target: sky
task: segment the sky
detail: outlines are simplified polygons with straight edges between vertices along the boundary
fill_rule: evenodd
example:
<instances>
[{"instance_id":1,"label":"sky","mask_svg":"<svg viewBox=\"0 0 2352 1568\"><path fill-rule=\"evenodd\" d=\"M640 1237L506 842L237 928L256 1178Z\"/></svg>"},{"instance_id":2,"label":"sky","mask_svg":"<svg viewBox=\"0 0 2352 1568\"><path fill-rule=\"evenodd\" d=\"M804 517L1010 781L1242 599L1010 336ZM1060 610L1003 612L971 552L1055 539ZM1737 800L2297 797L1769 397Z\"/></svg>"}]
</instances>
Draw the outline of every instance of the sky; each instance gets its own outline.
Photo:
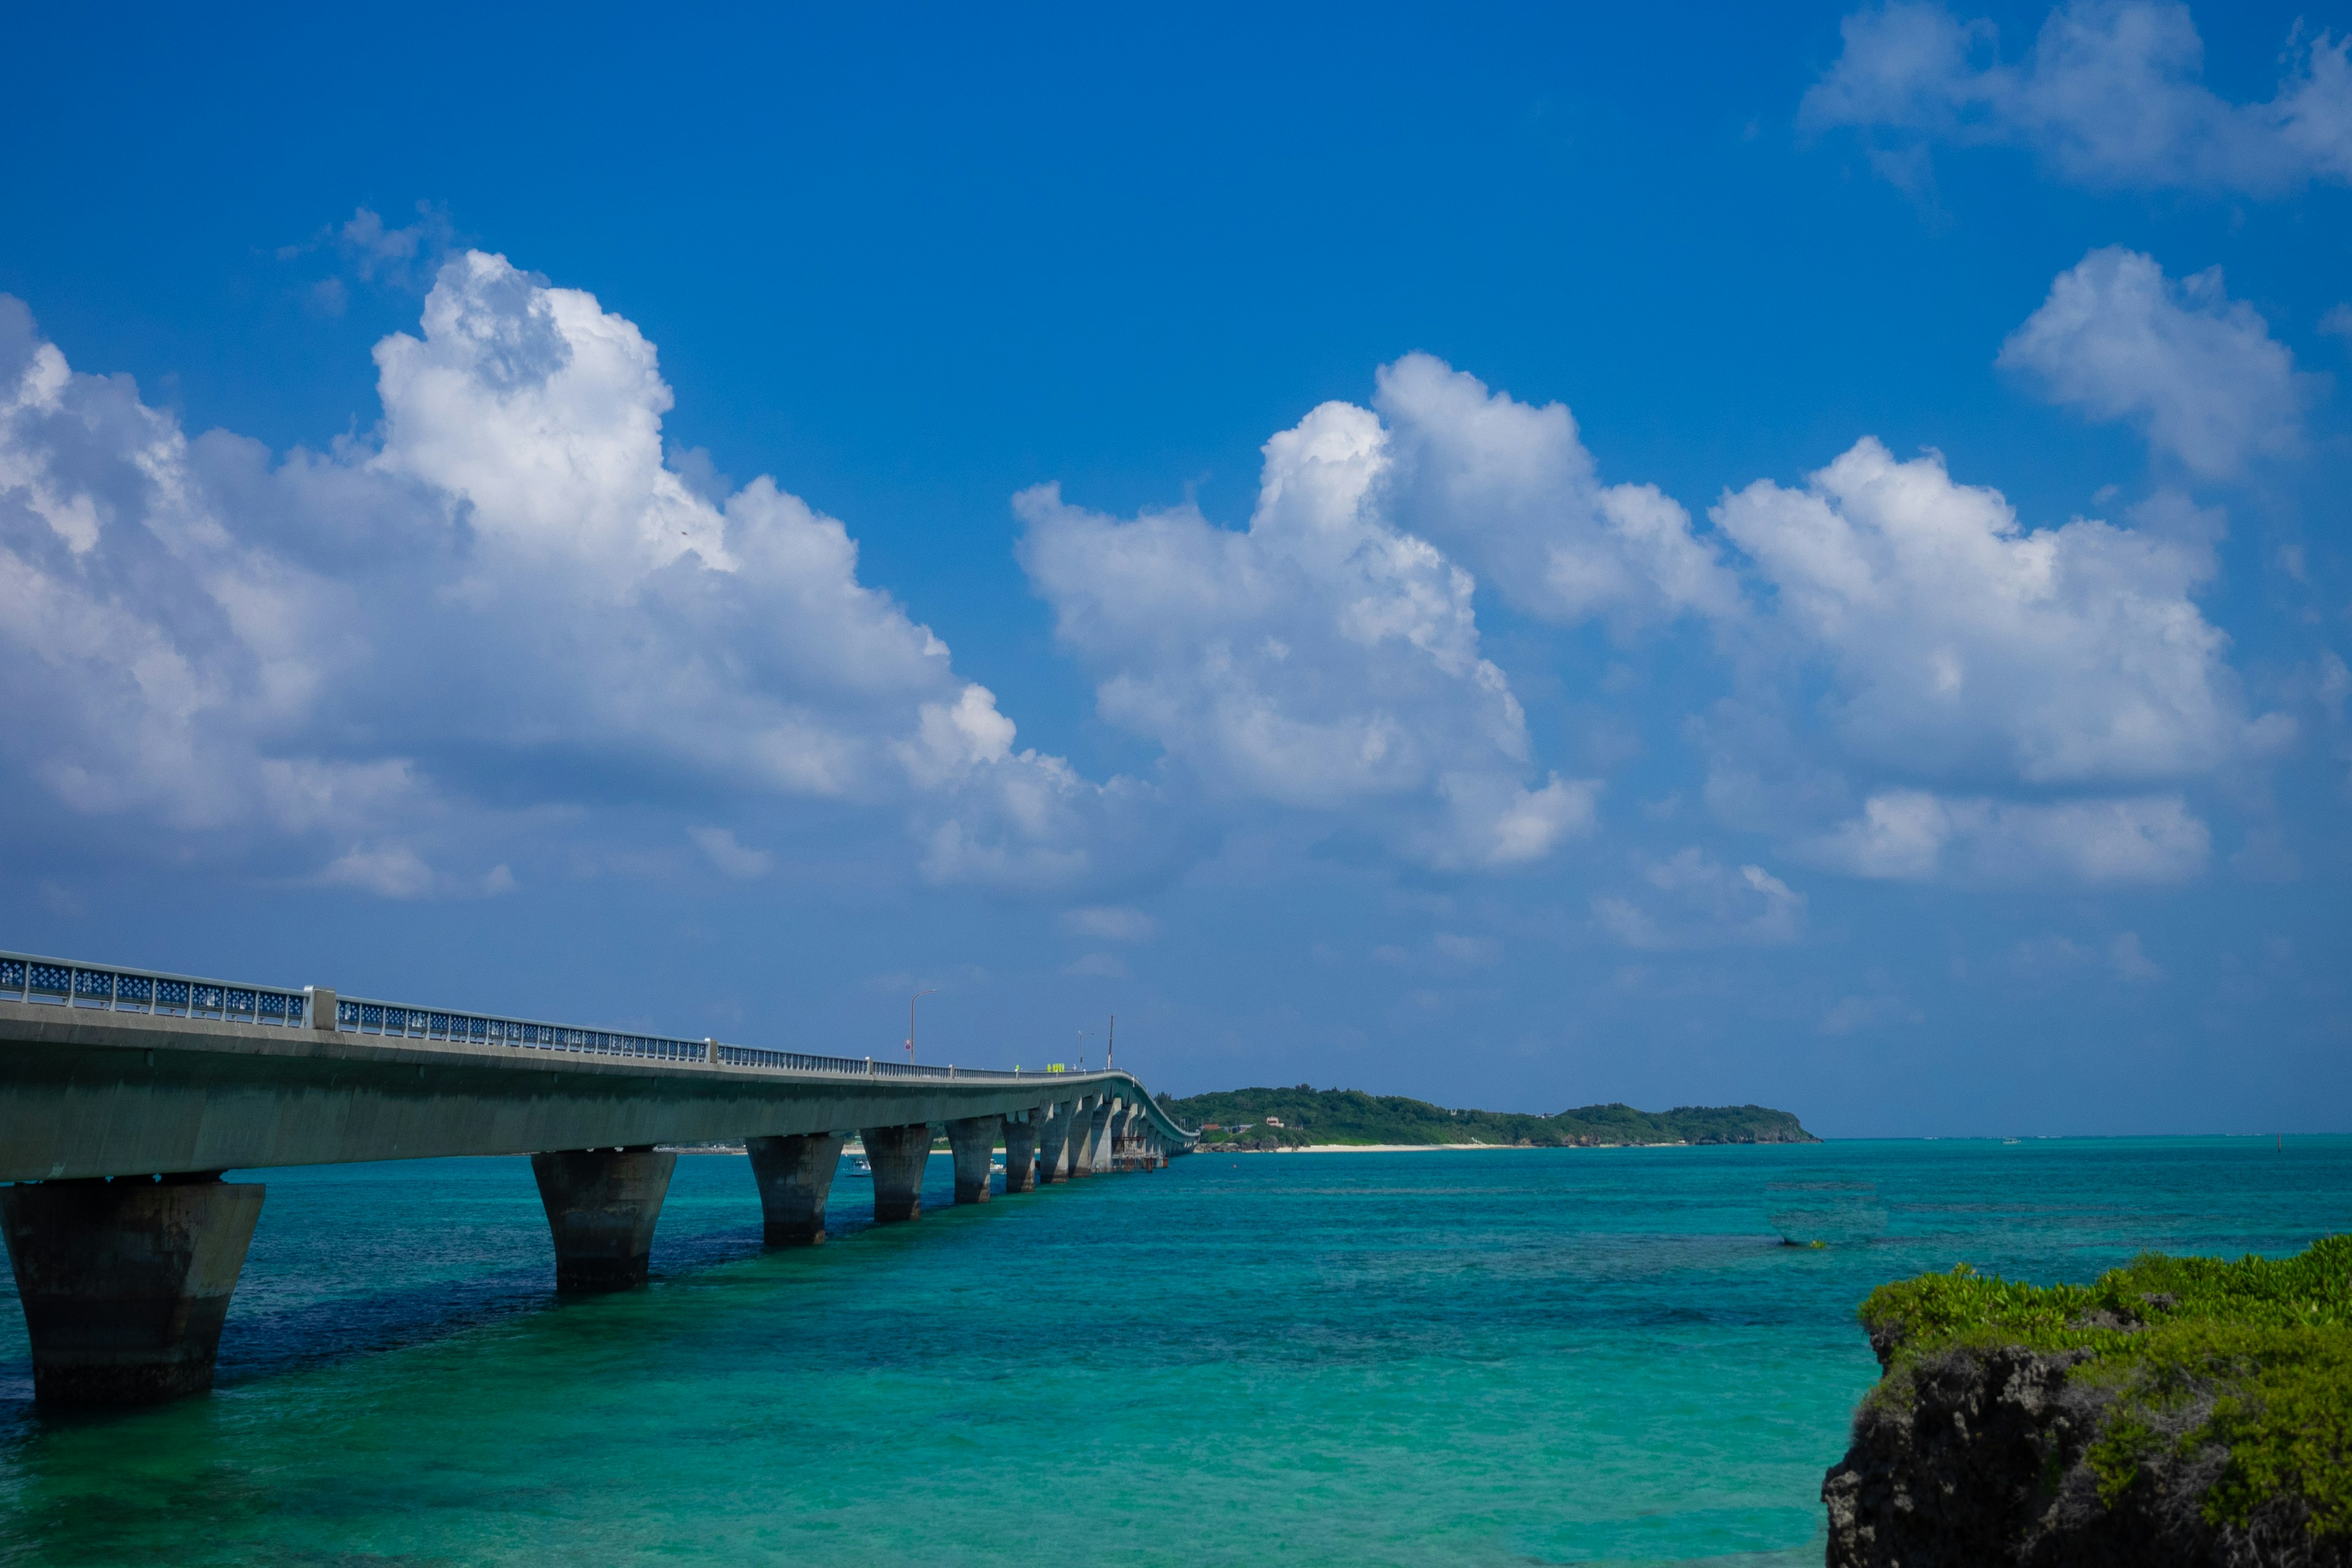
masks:
<instances>
[{"instance_id":1,"label":"sky","mask_svg":"<svg viewBox=\"0 0 2352 1568\"><path fill-rule=\"evenodd\" d=\"M2343 1131L2352 1095L2352 592L2345 480L2352 469L2352 8L2074 0L2045 5L1328 8L478 8L28 11L14 18L0 144L0 947L354 994L856 1056L902 1051L912 994L919 1057L978 1065L1098 1060L1114 1015L1121 1064L1169 1092L1302 1081L1505 1110L1762 1102L1834 1137Z\"/></svg>"}]
</instances>

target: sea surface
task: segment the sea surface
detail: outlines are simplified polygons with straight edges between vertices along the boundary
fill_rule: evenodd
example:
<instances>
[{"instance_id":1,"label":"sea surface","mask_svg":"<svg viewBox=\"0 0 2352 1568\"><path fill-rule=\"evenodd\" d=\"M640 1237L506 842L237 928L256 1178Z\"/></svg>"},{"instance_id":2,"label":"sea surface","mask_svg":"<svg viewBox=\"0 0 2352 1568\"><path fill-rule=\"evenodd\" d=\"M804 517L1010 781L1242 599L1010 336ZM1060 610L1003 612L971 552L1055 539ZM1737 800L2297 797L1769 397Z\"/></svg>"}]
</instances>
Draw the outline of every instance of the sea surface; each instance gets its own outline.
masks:
<instances>
[{"instance_id":1,"label":"sea surface","mask_svg":"<svg viewBox=\"0 0 2352 1568\"><path fill-rule=\"evenodd\" d=\"M562 1302L529 1163L494 1158L242 1173L269 1188L209 1396L137 1414L52 1417L34 1412L21 1313L0 1301L0 1563L543 1564L1790 1564L1822 1561L1820 1485L1876 1371L1853 1308L1875 1282L1958 1262L2033 1280L2084 1280L2141 1249L2283 1255L2352 1223L2352 1140L2209 1140L1847 1142L1802 1147L1208 1156L954 1210L947 1160L935 1157L920 1223L873 1228L868 1184L837 1182L832 1245L765 1256L747 1162L720 1154L680 1157L646 1289Z\"/></svg>"}]
</instances>

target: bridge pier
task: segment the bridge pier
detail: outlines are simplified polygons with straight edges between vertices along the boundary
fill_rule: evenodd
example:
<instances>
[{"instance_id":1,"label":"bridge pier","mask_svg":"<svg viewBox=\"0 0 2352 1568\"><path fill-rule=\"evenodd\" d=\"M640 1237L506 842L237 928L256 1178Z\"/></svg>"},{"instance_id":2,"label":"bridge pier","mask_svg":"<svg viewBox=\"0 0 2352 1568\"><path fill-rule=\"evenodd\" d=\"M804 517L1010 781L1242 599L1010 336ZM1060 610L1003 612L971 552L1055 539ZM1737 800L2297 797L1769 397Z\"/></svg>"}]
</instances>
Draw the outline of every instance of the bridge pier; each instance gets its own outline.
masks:
<instances>
[{"instance_id":1,"label":"bridge pier","mask_svg":"<svg viewBox=\"0 0 2352 1568\"><path fill-rule=\"evenodd\" d=\"M677 1155L638 1147L535 1153L531 1163L554 1240L559 1293L586 1293L625 1289L646 1282L650 1247Z\"/></svg>"},{"instance_id":2,"label":"bridge pier","mask_svg":"<svg viewBox=\"0 0 2352 1568\"><path fill-rule=\"evenodd\" d=\"M1034 1118L1038 1113L1032 1112L1002 1118L1002 1136L1006 1149L1006 1173L1005 1190L1009 1194L1032 1192L1037 1184L1036 1161L1037 1125Z\"/></svg>"},{"instance_id":3,"label":"bridge pier","mask_svg":"<svg viewBox=\"0 0 2352 1568\"><path fill-rule=\"evenodd\" d=\"M916 1220L920 1217L922 1183L933 1139L929 1122L861 1129L860 1136L872 1173L875 1197L875 1217L877 1224Z\"/></svg>"},{"instance_id":4,"label":"bridge pier","mask_svg":"<svg viewBox=\"0 0 2352 1568\"><path fill-rule=\"evenodd\" d=\"M838 1132L801 1135L749 1137L745 1142L762 1206L764 1245L771 1247L818 1245L826 1241L826 1205L845 1138Z\"/></svg>"},{"instance_id":5,"label":"bridge pier","mask_svg":"<svg viewBox=\"0 0 2352 1568\"><path fill-rule=\"evenodd\" d=\"M954 1166L954 1202L958 1205L988 1203L991 1199L991 1163L993 1147L1003 1121L1001 1117L977 1117L948 1121L946 1128Z\"/></svg>"},{"instance_id":6,"label":"bridge pier","mask_svg":"<svg viewBox=\"0 0 2352 1568\"><path fill-rule=\"evenodd\" d=\"M1066 1180L1067 1148L1073 1106L1069 1101L1047 1106L1039 1112L1037 1180L1040 1186Z\"/></svg>"},{"instance_id":7,"label":"bridge pier","mask_svg":"<svg viewBox=\"0 0 2352 1568\"><path fill-rule=\"evenodd\" d=\"M1087 1157L1087 1175L1100 1175L1110 1167L1110 1096L1098 1096L1094 1103L1094 1115L1079 1127L1079 1133L1085 1140L1085 1153Z\"/></svg>"},{"instance_id":8,"label":"bridge pier","mask_svg":"<svg viewBox=\"0 0 2352 1568\"><path fill-rule=\"evenodd\" d=\"M1095 1097L1081 1097L1073 1104L1062 1165L1065 1180L1078 1180L1093 1174L1087 1152L1097 1104Z\"/></svg>"},{"instance_id":9,"label":"bridge pier","mask_svg":"<svg viewBox=\"0 0 2352 1568\"><path fill-rule=\"evenodd\" d=\"M0 1218L31 1342L36 1399L43 1404L100 1405L149 1405L211 1388L220 1333L265 1194L260 1184L224 1184L215 1173L29 1183L0 1187Z\"/></svg>"}]
</instances>

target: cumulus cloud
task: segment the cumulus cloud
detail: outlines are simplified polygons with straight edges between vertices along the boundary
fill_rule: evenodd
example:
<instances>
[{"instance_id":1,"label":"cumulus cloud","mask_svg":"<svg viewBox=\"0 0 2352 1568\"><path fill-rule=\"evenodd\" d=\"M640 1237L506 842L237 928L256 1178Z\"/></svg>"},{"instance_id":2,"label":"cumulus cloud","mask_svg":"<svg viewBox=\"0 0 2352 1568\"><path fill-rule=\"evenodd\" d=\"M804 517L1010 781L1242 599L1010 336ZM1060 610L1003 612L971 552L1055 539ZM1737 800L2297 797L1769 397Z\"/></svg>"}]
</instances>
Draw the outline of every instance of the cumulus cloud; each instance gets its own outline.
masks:
<instances>
[{"instance_id":1,"label":"cumulus cloud","mask_svg":"<svg viewBox=\"0 0 2352 1568\"><path fill-rule=\"evenodd\" d=\"M1803 853L1825 867L1874 879L1923 881L1944 876L1978 882L2023 883L2068 879L2087 883L2148 884L2183 881L2202 873L2210 855L2210 833L2177 794L2032 803L1948 796L1919 790L1892 790L1869 797L1859 815L1803 847Z\"/></svg>"},{"instance_id":2,"label":"cumulus cloud","mask_svg":"<svg viewBox=\"0 0 2352 1568\"><path fill-rule=\"evenodd\" d=\"M1414 353L1380 370L1373 405L1388 426L1390 502L1397 526L1432 542L1469 564L1510 604L1528 613L1566 623L1603 616L1625 627L1688 613L1727 616L1739 610L1738 587L1708 542L1694 535L1687 511L1652 485L1603 485L1565 405L1524 405L1427 354Z\"/></svg>"},{"instance_id":3,"label":"cumulus cloud","mask_svg":"<svg viewBox=\"0 0 2352 1568\"><path fill-rule=\"evenodd\" d=\"M2228 299L2218 266L2173 282L2150 257L2117 247L2091 251L2078 266L2057 278L2045 302L2005 342L1998 363L2031 376L2050 401L2079 407L2091 419L2131 421L2155 447L2207 478L2234 475L2254 453L2284 454L2298 446L2305 379L2295 374L2291 352L2270 336L2267 323L2248 304Z\"/></svg>"},{"instance_id":4,"label":"cumulus cloud","mask_svg":"<svg viewBox=\"0 0 2352 1568\"><path fill-rule=\"evenodd\" d=\"M2289 192L2313 181L2352 181L2352 39L2291 35L2285 71L2273 97L2262 102L2231 103L2202 84L2202 45L2187 5L2175 0L2073 0L2053 9L2021 60L2000 59L1995 26L1986 20L1963 21L1943 5L1899 0L1853 13L1843 21L1842 56L1803 98L1799 122L1811 129L1854 127L1873 138L1874 160L1885 174L1908 184L1923 178L1929 144L2013 146L2031 150L2064 178L2095 187L2185 188L2265 196Z\"/></svg>"},{"instance_id":5,"label":"cumulus cloud","mask_svg":"<svg viewBox=\"0 0 2352 1568\"><path fill-rule=\"evenodd\" d=\"M0 688L16 717L4 741L30 775L78 811L142 815L172 829L196 831L257 824L358 826L350 817L414 793L415 781L405 759L267 755L265 738L304 723L348 657L336 612L350 602L335 584L264 543L239 537L208 504L190 446L169 416L143 405L127 379L77 376L16 300L0 296Z\"/></svg>"},{"instance_id":6,"label":"cumulus cloud","mask_svg":"<svg viewBox=\"0 0 2352 1568\"><path fill-rule=\"evenodd\" d=\"M2278 751L2295 730L2287 714L2250 715L2226 658L2228 640L2194 601L2211 574L2215 521L2172 496L2147 504L2134 528L2088 519L2028 531L1998 490L1955 482L1938 453L1902 461L1867 437L1794 489L1764 480L1725 497L1713 512L1720 532L1743 552L1769 607L1751 626L1780 655L1774 676L1692 723L1693 739L1709 752L1708 805L1727 825L1775 834L1811 864L1857 877L1901 880L2173 882L2200 874L2210 858L2210 835L2182 789Z\"/></svg>"},{"instance_id":7,"label":"cumulus cloud","mask_svg":"<svg viewBox=\"0 0 2352 1568\"><path fill-rule=\"evenodd\" d=\"M26 717L0 742L56 799L88 815L306 841L328 858L323 879L394 897L425 896L473 875L431 863L517 825L516 814L604 795L881 804L901 813L933 878L1029 886L1075 883L1161 852L1143 829L1150 792L1125 780L1097 787L1056 759L1023 749L988 689L954 674L947 647L886 594L862 584L848 531L763 477L726 496L706 497L664 459L660 424L672 401L652 346L627 320L479 251L444 265L425 304L421 335L394 333L375 349L384 418L373 438L282 458L223 431L191 441L125 379L76 374L15 300L0 300L0 684ZM713 828L698 838L721 869L747 868L755 851L729 851Z\"/></svg>"},{"instance_id":8,"label":"cumulus cloud","mask_svg":"<svg viewBox=\"0 0 2352 1568\"><path fill-rule=\"evenodd\" d=\"M1397 468L1391 435L1371 411L1334 402L1266 443L1259 499L1246 531L1220 529L1188 506L1121 521L1066 504L1055 487L1037 487L1015 499L1026 528L1020 554L1034 585L1055 608L1058 637L1097 673L1097 707L1104 718L1164 747L1168 764L1213 796L1365 822L1397 852L1432 868L1480 868L1533 863L1592 826L1598 783L1540 773L1534 765L1524 715L1501 670L1480 654L1470 574L1390 519L1383 501Z\"/></svg>"},{"instance_id":9,"label":"cumulus cloud","mask_svg":"<svg viewBox=\"0 0 2352 1568\"><path fill-rule=\"evenodd\" d=\"M2247 721L2223 656L2227 641L2189 596L2212 570L2209 552L2196 542L2088 520L2027 531L1997 490L1955 483L1938 453L1900 462L1875 438L1864 438L1795 491L1765 480L1724 498L1714 516L1774 589L1780 619L1808 656L1827 663L1836 686L1823 707L1851 757L1912 775L2080 787L2173 779L2203 773L2280 738L2284 718Z\"/></svg>"},{"instance_id":10,"label":"cumulus cloud","mask_svg":"<svg viewBox=\"0 0 2352 1568\"><path fill-rule=\"evenodd\" d=\"M1596 921L1621 942L1636 949L1661 950L1738 944L1783 945L1801 936L1806 900L1781 880L1757 865L1724 866L1695 846L1641 867L1642 888L1595 897L1591 903Z\"/></svg>"}]
</instances>

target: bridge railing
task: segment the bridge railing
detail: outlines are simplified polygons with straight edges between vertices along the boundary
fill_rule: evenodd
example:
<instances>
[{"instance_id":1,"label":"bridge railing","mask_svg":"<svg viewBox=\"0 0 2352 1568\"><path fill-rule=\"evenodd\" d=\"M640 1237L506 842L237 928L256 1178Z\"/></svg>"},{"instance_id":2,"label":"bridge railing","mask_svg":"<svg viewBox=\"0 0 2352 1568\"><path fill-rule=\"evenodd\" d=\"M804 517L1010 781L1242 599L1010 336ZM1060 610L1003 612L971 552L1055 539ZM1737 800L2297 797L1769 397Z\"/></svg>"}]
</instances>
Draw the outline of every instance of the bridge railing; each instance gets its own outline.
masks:
<instances>
[{"instance_id":1,"label":"bridge railing","mask_svg":"<svg viewBox=\"0 0 2352 1568\"><path fill-rule=\"evenodd\" d=\"M843 1058L730 1045L709 1039L691 1039L584 1027L540 1020L429 1008L358 998L338 998L335 1028L340 1032L433 1041L451 1041L530 1049L679 1061L688 1060L789 1071L883 1078L952 1079L1010 1079L1024 1076L1016 1072Z\"/></svg>"},{"instance_id":2,"label":"bridge railing","mask_svg":"<svg viewBox=\"0 0 2352 1568\"><path fill-rule=\"evenodd\" d=\"M103 966L36 955L0 952L0 999L54 1004L71 1007L184 1016L293 1027L308 1025L308 995L299 989L240 984L172 973L113 965Z\"/></svg>"},{"instance_id":3,"label":"bridge railing","mask_svg":"<svg viewBox=\"0 0 2352 1568\"><path fill-rule=\"evenodd\" d=\"M364 998L338 997L331 1026L337 1033L684 1062L698 1061L786 1072L945 1080L1037 1079L1044 1074L825 1056L646 1034L591 1028L530 1018L425 1007ZM0 999L100 1010L142 1013L293 1027L309 1026L312 995L303 989L242 984L153 970L0 952Z\"/></svg>"},{"instance_id":4,"label":"bridge railing","mask_svg":"<svg viewBox=\"0 0 2352 1568\"><path fill-rule=\"evenodd\" d=\"M337 1032L402 1038L674 1060L708 1060L711 1042L581 1027L542 1021L414 1006L360 998L338 997L334 1026Z\"/></svg>"}]
</instances>

